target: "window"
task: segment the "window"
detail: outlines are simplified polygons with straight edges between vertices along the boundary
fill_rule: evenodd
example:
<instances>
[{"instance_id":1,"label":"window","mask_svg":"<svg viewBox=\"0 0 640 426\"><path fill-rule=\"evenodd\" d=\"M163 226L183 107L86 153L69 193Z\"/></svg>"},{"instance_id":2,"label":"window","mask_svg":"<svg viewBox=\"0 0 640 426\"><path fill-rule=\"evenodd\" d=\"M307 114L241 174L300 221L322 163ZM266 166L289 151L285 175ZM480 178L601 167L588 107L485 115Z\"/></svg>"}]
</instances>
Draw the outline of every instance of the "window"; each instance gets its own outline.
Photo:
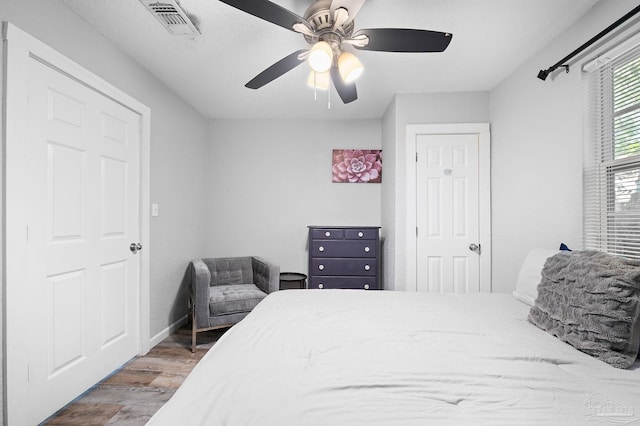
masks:
<instances>
[{"instance_id":1,"label":"window","mask_svg":"<svg viewBox=\"0 0 640 426\"><path fill-rule=\"evenodd\" d=\"M585 80L585 138L583 183L584 205L584 245L586 249L593 249L624 256L640 258L640 45L589 72Z\"/></svg>"}]
</instances>

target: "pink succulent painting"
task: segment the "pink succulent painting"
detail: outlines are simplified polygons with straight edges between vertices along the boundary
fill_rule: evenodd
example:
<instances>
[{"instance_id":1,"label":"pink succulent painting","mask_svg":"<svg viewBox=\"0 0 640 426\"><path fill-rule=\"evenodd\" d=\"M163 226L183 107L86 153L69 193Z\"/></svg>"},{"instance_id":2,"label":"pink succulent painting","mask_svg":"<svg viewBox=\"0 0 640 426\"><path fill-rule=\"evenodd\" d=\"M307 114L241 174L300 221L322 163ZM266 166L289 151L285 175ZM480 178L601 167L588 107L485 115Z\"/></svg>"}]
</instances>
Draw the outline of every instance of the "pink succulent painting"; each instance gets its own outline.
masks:
<instances>
[{"instance_id":1,"label":"pink succulent painting","mask_svg":"<svg viewBox=\"0 0 640 426\"><path fill-rule=\"evenodd\" d=\"M342 183L380 183L382 178L382 150L355 150L341 149L339 150L333 150L332 169L332 181Z\"/></svg>"}]
</instances>

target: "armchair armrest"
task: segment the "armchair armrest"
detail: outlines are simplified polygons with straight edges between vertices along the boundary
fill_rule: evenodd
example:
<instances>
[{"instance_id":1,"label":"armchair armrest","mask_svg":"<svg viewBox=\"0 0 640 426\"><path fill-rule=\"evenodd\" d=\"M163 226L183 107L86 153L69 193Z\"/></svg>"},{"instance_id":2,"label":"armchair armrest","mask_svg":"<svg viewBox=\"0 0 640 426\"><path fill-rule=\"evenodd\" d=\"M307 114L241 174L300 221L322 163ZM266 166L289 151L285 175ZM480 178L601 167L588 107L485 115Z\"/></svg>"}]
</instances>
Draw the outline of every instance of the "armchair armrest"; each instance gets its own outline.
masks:
<instances>
[{"instance_id":1,"label":"armchair armrest","mask_svg":"<svg viewBox=\"0 0 640 426\"><path fill-rule=\"evenodd\" d=\"M279 282L280 266L273 264L262 258L253 256L252 259L252 263L254 284L259 288L266 293L271 293L277 291L279 288Z\"/></svg>"},{"instance_id":2,"label":"armchair armrest","mask_svg":"<svg viewBox=\"0 0 640 426\"><path fill-rule=\"evenodd\" d=\"M204 328L209 326L209 301L211 274L205 263L200 259L194 259L189 265L190 285L190 289L192 300L192 309L194 309L196 326L198 328Z\"/></svg>"}]
</instances>

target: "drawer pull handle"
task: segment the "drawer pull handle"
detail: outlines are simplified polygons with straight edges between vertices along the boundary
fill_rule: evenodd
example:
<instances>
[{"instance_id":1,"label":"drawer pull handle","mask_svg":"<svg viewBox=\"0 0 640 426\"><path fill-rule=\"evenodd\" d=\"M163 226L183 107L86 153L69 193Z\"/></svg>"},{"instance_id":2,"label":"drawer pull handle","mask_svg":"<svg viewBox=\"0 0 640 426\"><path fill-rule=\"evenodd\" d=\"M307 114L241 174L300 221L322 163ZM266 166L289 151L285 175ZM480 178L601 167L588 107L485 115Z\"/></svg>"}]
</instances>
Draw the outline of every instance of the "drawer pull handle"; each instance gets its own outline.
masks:
<instances>
[{"instance_id":1,"label":"drawer pull handle","mask_svg":"<svg viewBox=\"0 0 640 426\"><path fill-rule=\"evenodd\" d=\"M370 247L365 247L364 250L367 254L368 253L370 252Z\"/></svg>"},{"instance_id":2,"label":"drawer pull handle","mask_svg":"<svg viewBox=\"0 0 640 426\"><path fill-rule=\"evenodd\" d=\"M324 252L324 250L325 250L323 246L321 246L318 248L319 252Z\"/></svg>"},{"instance_id":3,"label":"drawer pull handle","mask_svg":"<svg viewBox=\"0 0 640 426\"><path fill-rule=\"evenodd\" d=\"M368 264L364 266L364 268L367 272L368 271L371 269L370 264L369 266Z\"/></svg>"},{"instance_id":4,"label":"drawer pull handle","mask_svg":"<svg viewBox=\"0 0 640 426\"><path fill-rule=\"evenodd\" d=\"M364 236L363 232L361 231L359 232L358 233L358 237L361 238Z\"/></svg>"},{"instance_id":5,"label":"drawer pull handle","mask_svg":"<svg viewBox=\"0 0 640 426\"><path fill-rule=\"evenodd\" d=\"M331 236L331 232L327 231L326 230L325 235L326 237L330 237Z\"/></svg>"},{"instance_id":6,"label":"drawer pull handle","mask_svg":"<svg viewBox=\"0 0 640 426\"><path fill-rule=\"evenodd\" d=\"M319 285L318 283L318 288L321 289L325 288L324 287L324 286L321 282Z\"/></svg>"},{"instance_id":7,"label":"drawer pull handle","mask_svg":"<svg viewBox=\"0 0 640 426\"><path fill-rule=\"evenodd\" d=\"M322 271L323 269L324 271L325 266L324 268L324 264L323 266L322 264L318 266L318 269Z\"/></svg>"},{"instance_id":8,"label":"drawer pull handle","mask_svg":"<svg viewBox=\"0 0 640 426\"><path fill-rule=\"evenodd\" d=\"M368 290L369 288L369 284L365 284L364 287L365 290Z\"/></svg>"}]
</instances>

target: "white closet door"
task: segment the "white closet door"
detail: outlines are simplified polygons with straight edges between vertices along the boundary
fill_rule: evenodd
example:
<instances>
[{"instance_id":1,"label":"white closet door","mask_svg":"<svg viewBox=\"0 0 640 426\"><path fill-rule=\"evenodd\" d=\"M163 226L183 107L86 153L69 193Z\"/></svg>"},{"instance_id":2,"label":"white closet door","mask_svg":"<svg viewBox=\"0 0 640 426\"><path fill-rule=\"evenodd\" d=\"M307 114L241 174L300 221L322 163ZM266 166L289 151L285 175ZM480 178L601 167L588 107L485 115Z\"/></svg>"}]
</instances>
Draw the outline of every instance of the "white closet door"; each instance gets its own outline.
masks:
<instances>
[{"instance_id":1,"label":"white closet door","mask_svg":"<svg viewBox=\"0 0 640 426\"><path fill-rule=\"evenodd\" d=\"M441 135L419 135L416 140L417 160L416 186L417 196L417 291L466 293L480 291L480 265L479 234L479 197L478 134L443 134Z\"/></svg>"},{"instance_id":2,"label":"white closet door","mask_svg":"<svg viewBox=\"0 0 640 426\"><path fill-rule=\"evenodd\" d=\"M30 337L27 355L28 369L28 401L38 401L23 407L29 425L40 422L137 354L139 345L139 258L128 246L140 240L139 187L140 116L127 108L33 58L29 64L28 138L24 147L28 160L27 186L28 224L28 303L24 307L28 321L20 326Z\"/></svg>"}]
</instances>

